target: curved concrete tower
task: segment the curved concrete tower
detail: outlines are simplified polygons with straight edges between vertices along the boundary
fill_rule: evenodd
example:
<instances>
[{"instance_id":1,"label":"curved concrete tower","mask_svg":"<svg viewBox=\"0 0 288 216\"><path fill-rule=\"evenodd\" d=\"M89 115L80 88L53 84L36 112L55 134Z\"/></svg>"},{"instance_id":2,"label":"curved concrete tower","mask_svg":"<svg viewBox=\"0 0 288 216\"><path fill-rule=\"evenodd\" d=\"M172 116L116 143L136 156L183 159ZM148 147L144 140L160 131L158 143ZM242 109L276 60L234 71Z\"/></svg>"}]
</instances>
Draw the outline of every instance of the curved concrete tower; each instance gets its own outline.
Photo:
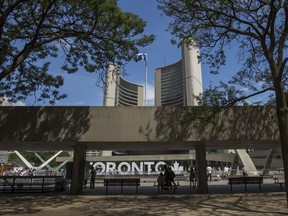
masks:
<instances>
[{"instance_id":1,"label":"curved concrete tower","mask_svg":"<svg viewBox=\"0 0 288 216\"><path fill-rule=\"evenodd\" d=\"M200 61L200 52L199 48L195 44L188 46L184 44L183 46L182 44L182 65L184 73L185 78L186 92L186 105L189 106L195 106L199 104L194 96L198 96L203 93L202 80L202 73Z\"/></svg>"},{"instance_id":2,"label":"curved concrete tower","mask_svg":"<svg viewBox=\"0 0 288 216\"><path fill-rule=\"evenodd\" d=\"M182 59L174 64L155 69L155 106L194 106L198 105L196 97L203 92L202 81L202 76L201 65L199 60L200 52L198 47L194 44L195 45L182 45Z\"/></svg>"},{"instance_id":3,"label":"curved concrete tower","mask_svg":"<svg viewBox=\"0 0 288 216\"><path fill-rule=\"evenodd\" d=\"M110 64L107 69L106 72L105 88L104 95L103 106L143 106L144 104L144 87L140 85L130 82L124 79L120 76L119 68L117 66Z\"/></svg>"},{"instance_id":4,"label":"curved concrete tower","mask_svg":"<svg viewBox=\"0 0 288 216\"><path fill-rule=\"evenodd\" d=\"M110 63L106 71L106 76L104 93L103 106L115 106L116 100L116 90L117 80L119 75L119 71L117 67L115 65L111 64Z\"/></svg>"}]
</instances>

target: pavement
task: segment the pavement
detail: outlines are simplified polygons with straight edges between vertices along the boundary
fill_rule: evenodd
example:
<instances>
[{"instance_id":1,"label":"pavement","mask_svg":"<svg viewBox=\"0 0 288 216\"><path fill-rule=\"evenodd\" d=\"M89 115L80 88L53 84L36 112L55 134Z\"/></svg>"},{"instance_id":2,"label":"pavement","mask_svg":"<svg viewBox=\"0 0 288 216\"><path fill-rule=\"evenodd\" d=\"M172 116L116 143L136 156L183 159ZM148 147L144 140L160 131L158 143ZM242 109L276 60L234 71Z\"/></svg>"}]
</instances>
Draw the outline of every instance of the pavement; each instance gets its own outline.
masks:
<instances>
[{"instance_id":1,"label":"pavement","mask_svg":"<svg viewBox=\"0 0 288 216\"><path fill-rule=\"evenodd\" d=\"M84 189L82 195L71 195L67 192L38 194L0 194L0 216L14 215L29 216L37 215L44 216L70 216L79 215L91 216L95 215L120 216L153 216L199 215L204 216L208 215L212 216L229 215L261 216L288 215L287 203L285 189L281 190L279 184L274 184L271 179L264 179L264 183L261 187L261 192L258 185L247 185L247 191L246 193L244 185L233 185L233 191L231 192L230 187L225 180L215 181L208 183L209 194L198 194L196 188L191 188L188 182L180 182L176 190L169 190L158 193L158 186L153 186L153 182L142 182L137 194L135 187L124 187L122 194L120 187L110 187L107 194L103 183L96 183L95 189Z\"/></svg>"}]
</instances>

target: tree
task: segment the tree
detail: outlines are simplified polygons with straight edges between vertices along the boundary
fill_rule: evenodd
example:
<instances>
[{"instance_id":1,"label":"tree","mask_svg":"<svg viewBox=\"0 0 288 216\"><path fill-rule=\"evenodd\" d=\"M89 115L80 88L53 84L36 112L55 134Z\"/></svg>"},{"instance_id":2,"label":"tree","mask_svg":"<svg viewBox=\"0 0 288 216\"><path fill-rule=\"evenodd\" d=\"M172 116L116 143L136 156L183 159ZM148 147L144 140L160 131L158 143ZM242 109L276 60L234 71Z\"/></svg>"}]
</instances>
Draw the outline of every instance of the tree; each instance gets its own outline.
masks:
<instances>
[{"instance_id":1,"label":"tree","mask_svg":"<svg viewBox=\"0 0 288 216\"><path fill-rule=\"evenodd\" d=\"M211 73L218 73L222 65L225 65L225 49L235 42L239 45L238 55L242 68L236 72L229 84L235 84L249 88L251 95L244 94L237 98L237 100L233 99L232 104L236 102L264 92L271 91L274 93L281 145L283 159L285 172L286 190L287 202L288 199L288 110L286 94L287 90L287 77L288 71L287 67L288 57L287 48L288 44L287 40L288 34L288 0L224 0L220 1L208 0L183 0L179 1L165 0L158 0L160 9L167 15L173 18L168 28L172 35L181 40L193 44L194 40L201 49L201 61L210 64L212 68ZM229 100L222 105L229 104ZM222 89L227 91L227 87ZM215 92L213 88L214 95L219 89Z\"/></svg>"},{"instance_id":2,"label":"tree","mask_svg":"<svg viewBox=\"0 0 288 216\"><path fill-rule=\"evenodd\" d=\"M73 0L2 0L0 6L0 98L8 98L9 102L21 101L25 100L28 96L35 96L36 102L47 101L52 104L68 95L59 92L59 88L62 86L64 81L61 72L65 71L69 73L74 73L82 69L88 72L98 72L101 79L108 63L113 63L121 65L128 61L133 60L138 52L138 47L146 46L154 40L154 36L143 34L146 23L138 16L131 13L122 12L118 6L116 0L85 0L81 1ZM62 66L58 71L51 71L49 68L50 64L56 61L61 62Z\"/></svg>"}]
</instances>

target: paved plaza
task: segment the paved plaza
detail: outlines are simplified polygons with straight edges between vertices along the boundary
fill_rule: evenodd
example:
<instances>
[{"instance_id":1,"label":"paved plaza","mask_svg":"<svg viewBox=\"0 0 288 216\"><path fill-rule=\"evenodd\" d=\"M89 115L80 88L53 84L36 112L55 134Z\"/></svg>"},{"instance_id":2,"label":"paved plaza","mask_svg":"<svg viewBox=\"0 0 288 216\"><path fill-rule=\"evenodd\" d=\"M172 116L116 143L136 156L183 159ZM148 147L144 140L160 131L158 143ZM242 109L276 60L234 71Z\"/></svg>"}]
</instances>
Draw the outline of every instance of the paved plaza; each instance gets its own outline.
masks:
<instances>
[{"instance_id":1,"label":"paved plaza","mask_svg":"<svg viewBox=\"0 0 288 216\"><path fill-rule=\"evenodd\" d=\"M159 193L156 187L148 183L142 183L137 194L136 193L135 187L124 187L122 195L119 187L109 187L107 195L103 184L97 183L95 189L85 189L81 195L70 195L66 193L22 194L0 194L0 216L6 216L14 215L29 216L37 215L44 216L61 216L82 215L89 216L96 215L121 216L119 215L131 216L174 215L212 215L243 215L247 216L268 215L288 215L286 198L284 190L281 190L279 185L274 184L269 181L264 183L260 192L258 185L247 185L247 193L243 185L237 185L233 186L233 192L230 191L230 186L224 181L215 182L209 183L209 194L198 194L195 188L191 188L187 182L181 182L176 191L170 190Z\"/></svg>"}]
</instances>

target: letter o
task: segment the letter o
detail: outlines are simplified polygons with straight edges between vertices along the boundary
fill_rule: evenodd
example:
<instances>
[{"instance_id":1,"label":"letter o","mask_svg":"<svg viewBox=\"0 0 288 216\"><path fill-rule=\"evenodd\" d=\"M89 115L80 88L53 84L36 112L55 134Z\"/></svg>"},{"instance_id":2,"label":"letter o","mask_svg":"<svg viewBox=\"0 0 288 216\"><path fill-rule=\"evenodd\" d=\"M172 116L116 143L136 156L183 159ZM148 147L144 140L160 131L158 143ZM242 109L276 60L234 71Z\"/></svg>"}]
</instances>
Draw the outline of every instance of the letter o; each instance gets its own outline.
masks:
<instances>
[{"instance_id":1,"label":"letter o","mask_svg":"<svg viewBox=\"0 0 288 216\"><path fill-rule=\"evenodd\" d=\"M120 175L129 174L127 173L131 172L131 167L129 163L127 162L121 162L118 166L118 173L122 174ZM122 171L122 167L125 166L127 167L127 171Z\"/></svg>"},{"instance_id":2,"label":"letter o","mask_svg":"<svg viewBox=\"0 0 288 216\"><path fill-rule=\"evenodd\" d=\"M166 163L162 161L158 161L160 162L156 163L155 168L155 172L160 172L158 168L160 166L166 164Z\"/></svg>"},{"instance_id":3,"label":"letter o","mask_svg":"<svg viewBox=\"0 0 288 216\"><path fill-rule=\"evenodd\" d=\"M104 173L106 171L105 164L102 162L97 162L92 166L96 169L95 170L97 169L97 172L100 172ZM98 171L99 167L101 167L101 170L99 171L99 169Z\"/></svg>"}]
</instances>

